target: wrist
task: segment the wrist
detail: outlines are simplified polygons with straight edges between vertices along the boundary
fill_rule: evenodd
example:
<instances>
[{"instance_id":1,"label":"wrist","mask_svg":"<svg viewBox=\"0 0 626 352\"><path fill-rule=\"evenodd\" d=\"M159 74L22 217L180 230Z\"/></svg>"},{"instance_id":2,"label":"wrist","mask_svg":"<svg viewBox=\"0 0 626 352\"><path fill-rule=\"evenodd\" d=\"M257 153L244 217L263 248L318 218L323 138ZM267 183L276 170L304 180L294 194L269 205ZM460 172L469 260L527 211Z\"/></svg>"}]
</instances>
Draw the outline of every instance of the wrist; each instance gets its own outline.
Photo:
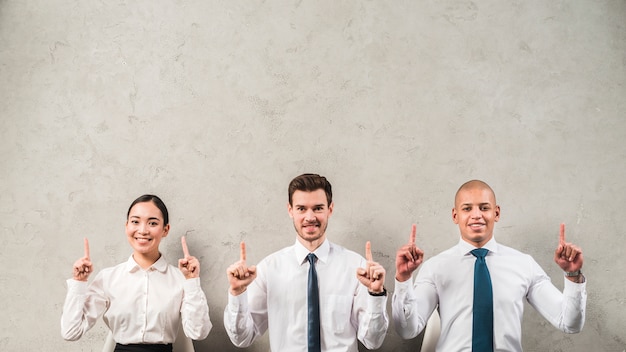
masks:
<instances>
[{"instance_id":1,"label":"wrist","mask_svg":"<svg viewBox=\"0 0 626 352\"><path fill-rule=\"evenodd\" d=\"M564 273L565 278L575 283L583 283L584 281L584 277L581 270L580 269L575 271L570 272L566 271Z\"/></svg>"},{"instance_id":2,"label":"wrist","mask_svg":"<svg viewBox=\"0 0 626 352\"><path fill-rule=\"evenodd\" d=\"M385 296L387 295L387 291L385 287L383 285L382 291L378 292L373 292L368 290L368 293L372 296Z\"/></svg>"},{"instance_id":3,"label":"wrist","mask_svg":"<svg viewBox=\"0 0 626 352\"><path fill-rule=\"evenodd\" d=\"M395 277L395 280L400 282L404 282L410 279L411 278L411 274L405 275L403 275L399 273L397 273Z\"/></svg>"},{"instance_id":4,"label":"wrist","mask_svg":"<svg viewBox=\"0 0 626 352\"><path fill-rule=\"evenodd\" d=\"M412 278L411 277L410 275L408 276L396 276L396 281L400 282L404 282Z\"/></svg>"},{"instance_id":5,"label":"wrist","mask_svg":"<svg viewBox=\"0 0 626 352\"><path fill-rule=\"evenodd\" d=\"M237 296L245 292L247 288L245 286L238 289L236 289L230 288L230 291L231 295L236 296Z\"/></svg>"},{"instance_id":6,"label":"wrist","mask_svg":"<svg viewBox=\"0 0 626 352\"><path fill-rule=\"evenodd\" d=\"M564 271L564 275L567 277L577 277L581 275L582 273L580 269L579 270L573 271L572 272Z\"/></svg>"}]
</instances>

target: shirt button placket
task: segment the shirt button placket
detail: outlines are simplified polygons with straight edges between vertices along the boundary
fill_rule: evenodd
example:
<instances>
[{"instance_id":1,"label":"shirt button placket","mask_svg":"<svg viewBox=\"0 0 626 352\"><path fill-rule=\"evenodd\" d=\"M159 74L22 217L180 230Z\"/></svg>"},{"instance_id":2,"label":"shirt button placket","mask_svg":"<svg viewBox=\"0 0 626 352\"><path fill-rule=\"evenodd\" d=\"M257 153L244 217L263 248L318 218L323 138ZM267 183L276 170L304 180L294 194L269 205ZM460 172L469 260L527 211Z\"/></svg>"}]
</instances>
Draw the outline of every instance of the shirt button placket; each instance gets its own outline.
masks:
<instances>
[{"instance_id":1,"label":"shirt button placket","mask_svg":"<svg viewBox=\"0 0 626 352\"><path fill-rule=\"evenodd\" d=\"M141 330L142 337L142 341L145 341L145 334L147 326L147 318L148 320L147 313L148 296L149 278L149 271L144 272L144 278L143 299L143 308L142 317L143 323L142 321L143 326Z\"/></svg>"}]
</instances>

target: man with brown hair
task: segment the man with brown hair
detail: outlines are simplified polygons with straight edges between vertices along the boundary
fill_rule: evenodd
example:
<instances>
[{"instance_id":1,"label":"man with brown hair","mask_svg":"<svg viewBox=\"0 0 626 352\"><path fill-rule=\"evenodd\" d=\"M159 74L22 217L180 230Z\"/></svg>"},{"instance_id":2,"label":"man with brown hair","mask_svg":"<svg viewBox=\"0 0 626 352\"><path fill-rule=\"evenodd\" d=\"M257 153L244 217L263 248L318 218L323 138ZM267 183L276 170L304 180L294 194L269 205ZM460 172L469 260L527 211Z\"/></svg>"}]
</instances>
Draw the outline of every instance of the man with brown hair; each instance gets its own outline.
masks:
<instances>
[{"instance_id":1,"label":"man with brown hair","mask_svg":"<svg viewBox=\"0 0 626 352\"><path fill-rule=\"evenodd\" d=\"M384 287L385 269L372 259L370 243L366 242L366 258L328 241L326 234L329 219L333 212L332 187L325 177L313 174L303 174L293 179L288 188L288 212L293 222L297 234L295 243L266 257L256 266L247 266L246 261L245 243L241 242L241 258L227 269L229 284L229 301L224 313L224 326L233 344L239 347L247 347L268 330L271 350L291 352L304 351L358 351L357 338L367 349L376 349L382 345L388 326L388 317L386 311L386 291Z\"/></svg>"}]
</instances>

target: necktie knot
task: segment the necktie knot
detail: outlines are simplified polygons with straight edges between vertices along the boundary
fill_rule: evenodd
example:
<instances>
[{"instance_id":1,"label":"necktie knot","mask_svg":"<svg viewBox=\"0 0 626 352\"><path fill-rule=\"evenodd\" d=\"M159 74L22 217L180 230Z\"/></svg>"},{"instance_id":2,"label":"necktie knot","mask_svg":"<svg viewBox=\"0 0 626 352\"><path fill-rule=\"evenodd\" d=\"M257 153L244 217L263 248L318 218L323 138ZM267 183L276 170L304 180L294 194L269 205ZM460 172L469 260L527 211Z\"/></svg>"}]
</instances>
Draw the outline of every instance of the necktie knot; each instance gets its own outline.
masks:
<instances>
[{"instance_id":1,"label":"necktie knot","mask_svg":"<svg viewBox=\"0 0 626 352\"><path fill-rule=\"evenodd\" d=\"M309 253L307 256L307 258L310 264L313 265L315 264L315 260L317 259L316 255L313 253Z\"/></svg>"},{"instance_id":2,"label":"necktie knot","mask_svg":"<svg viewBox=\"0 0 626 352\"><path fill-rule=\"evenodd\" d=\"M471 254L475 256L476 258L485 260L484 259L489 252L487 249L483 248L479 248L471 251Z\"/></svg>"}]
</instances>

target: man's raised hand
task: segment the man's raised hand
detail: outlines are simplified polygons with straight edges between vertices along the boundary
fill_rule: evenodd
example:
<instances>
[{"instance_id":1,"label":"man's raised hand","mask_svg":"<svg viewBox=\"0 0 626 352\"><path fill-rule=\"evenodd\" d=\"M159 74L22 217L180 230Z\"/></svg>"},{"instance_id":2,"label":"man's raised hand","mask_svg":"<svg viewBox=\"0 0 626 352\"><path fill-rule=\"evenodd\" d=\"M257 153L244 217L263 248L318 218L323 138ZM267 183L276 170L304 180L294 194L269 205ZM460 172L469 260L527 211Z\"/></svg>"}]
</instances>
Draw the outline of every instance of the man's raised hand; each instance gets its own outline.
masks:
<instances>
[{"instance_id":1,"label":"man's raised hand","mask_svg":"<svg viewBox=\"0 0 626 352\"><path fill-rule=\"evenodd\" d=\"M581 269L583 264L583 254L581 248L571 243L566 242L565 237L565 224L561 224L560 226L559 243L557 248L555 251L554 259L557 264L563 271L568 272L574 272Z\"/></svg>"},{"instance_id":2,"label":"man's raised hand","mask_svg":"<svg viewBox=\"0 0 626 352\"><path fill-rule=\"evenodd\" d=\"M90 255L88 239L84 237L84 256L76 261L73 266L73 279L79 281L88 281L89 275L93 272L93 268L92 264L90 260Z\"/></svg>"},{"instance_id":3,"label":"man's raised hand","mask_svg":"<svg viewBox=\"0 0 626 352\"><path fill-rule=\"evenodd\" d=\"M245 242L240 242L240 260L230 265L227 269L227 274L230 286L230 291L232 295L238 295L244 292L249 284L256 278L256 266L252 266L248 267L246 264L246 251Z\"/></svg>"},{"instance_id":4,"label":"man's raised hand","mask_svg":"<svg viewBox=\"0 0 626 352\"><path fill-rule=\"evenodd\" d=\"M413 271L416 270L423 261L424 255L423 251L415 245L416 233L416 225L413 224L408 244L406 244L399 248L396 254L396 280L403 282L411 278Z\"/></svg>"},{"instance_id":5,"label":"man's raised hand","mask_svg":"<svg viewBox=\"0 0 626 352\"><path fill-rule=\"evenodd\" d=\"M385 270L383 266L373 260L371 249L371 243L367 240L365 249L366 255L366 268L357 268L357 277L360 282L367 287L370 292L375 293L380 293L384 291Z\"/></svg>"}]
</instances>

